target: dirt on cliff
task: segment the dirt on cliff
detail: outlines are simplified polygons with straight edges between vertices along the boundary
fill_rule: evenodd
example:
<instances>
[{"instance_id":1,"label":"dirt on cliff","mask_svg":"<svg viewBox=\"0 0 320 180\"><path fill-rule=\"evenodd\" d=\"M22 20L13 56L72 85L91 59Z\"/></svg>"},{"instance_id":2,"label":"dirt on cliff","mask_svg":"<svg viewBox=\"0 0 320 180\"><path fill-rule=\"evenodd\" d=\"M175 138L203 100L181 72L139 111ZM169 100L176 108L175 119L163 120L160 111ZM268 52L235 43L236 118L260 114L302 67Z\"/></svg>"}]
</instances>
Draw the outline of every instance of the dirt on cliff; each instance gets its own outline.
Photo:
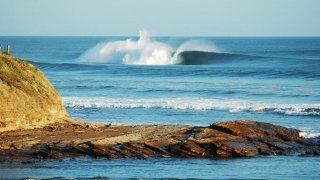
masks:
<instances>
[{"instance_id":1,"label":"dirt on cliff","mask_svg":"<svg viewBox=\"0 0 320 180\"><path fill-rule=\"evenodd\" d=\"M68 116L66 111L62 104L61 98L49 81L41 71L26 61L0 52L0 132L3 131L25 128L30 128L41 127L50 123L66 121Z\"/></svg>"}]
</instances>

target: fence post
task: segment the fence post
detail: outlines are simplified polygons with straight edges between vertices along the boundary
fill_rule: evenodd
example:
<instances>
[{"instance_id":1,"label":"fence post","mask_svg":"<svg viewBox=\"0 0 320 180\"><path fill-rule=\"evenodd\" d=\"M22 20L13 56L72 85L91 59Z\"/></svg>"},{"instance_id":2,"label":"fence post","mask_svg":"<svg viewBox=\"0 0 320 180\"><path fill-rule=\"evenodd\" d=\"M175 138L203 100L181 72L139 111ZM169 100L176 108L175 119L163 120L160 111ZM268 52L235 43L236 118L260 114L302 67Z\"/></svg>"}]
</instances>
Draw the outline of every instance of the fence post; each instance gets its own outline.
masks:
<instances>
[{"instance_id":1,"label":"fence post","mask_svg":"<svg viewBox=\"0 0 320 180\"><path fill-rule=\"evenodd\" d=\"M6 50L7 55L10 55L10 45L7 45L7 52Z\"/></svg>"}]
</instances>

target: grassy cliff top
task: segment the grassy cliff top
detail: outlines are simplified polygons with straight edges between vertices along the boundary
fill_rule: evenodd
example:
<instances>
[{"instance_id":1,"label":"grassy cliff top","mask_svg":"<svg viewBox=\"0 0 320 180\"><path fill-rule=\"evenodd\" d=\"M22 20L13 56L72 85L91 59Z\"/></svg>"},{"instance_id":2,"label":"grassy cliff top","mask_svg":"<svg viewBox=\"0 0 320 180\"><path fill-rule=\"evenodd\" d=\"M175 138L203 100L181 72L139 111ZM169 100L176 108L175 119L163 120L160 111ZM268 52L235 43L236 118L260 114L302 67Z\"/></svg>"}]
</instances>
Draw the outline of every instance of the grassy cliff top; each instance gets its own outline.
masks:
<instances>
[{"instance_id":1,"label":"grassy cliff top","mask_svg":"<svg viewBox=\"0 0 320 180\"><path fill-rule=\"evenodd\" d=\"M40 71L40 70L35 67L27 62L27 61L3 54L0 54L0 79L4 85L11 87L13 89L19 89L23 91L24 91L30 95L36 96L37 95L35 90L36 88L40 88L39 90L43 88L43 82L41 82L45 79L42 78L43 74ZM39 78L39 76L41 81L37 81Z\"/></svg>"},{"instance_id":2,"label":"grassy cliff top","mask_svg":"<svg viewBox=\"0 0 320 180\"><path fill-rule=\"evenodd\" d=\"M1 106L0 111L0 128L11 129L17 127L27 127L54 121L58 118L67 117L66 111L62 104L61 98L50 82L40 70L26 61L6 54L0 53L0 102Z\"/></svg>"}]
</instances>

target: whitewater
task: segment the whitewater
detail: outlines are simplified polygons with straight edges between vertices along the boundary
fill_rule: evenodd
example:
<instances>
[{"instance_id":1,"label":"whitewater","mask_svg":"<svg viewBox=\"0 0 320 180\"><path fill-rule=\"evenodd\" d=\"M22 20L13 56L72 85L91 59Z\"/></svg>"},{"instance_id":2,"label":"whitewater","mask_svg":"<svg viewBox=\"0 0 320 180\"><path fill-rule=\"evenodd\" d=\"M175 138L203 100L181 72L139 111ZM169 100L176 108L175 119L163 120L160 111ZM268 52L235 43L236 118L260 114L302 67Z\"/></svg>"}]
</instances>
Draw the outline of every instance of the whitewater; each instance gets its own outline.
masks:
<instances>
[{"instance_id":1,"label":"whitewater","mask_svg":"<svg viewBox=\"0 0 320 180\"><path fill-rule=\"evenodd\" d=\"M277 113L287 115L295 115L316 116L320 116L320 104L277 104L256 102L232 99L218 99L196 98L157 98L141 99L143 98L136 99L118 98L96 97L63 97L64 105L69 108L75 108L73 107L82 108L154 108L169 109L184 110L188 109L193 110L216 110L227 111L231 113L235 113L243 111L250 112L254 112Z\"/></svg>"},{"instance_id":2,"label":"whitewater","mask_svg":"<svg viewBox=\"0 0 320 180\"><path fill-rule=\"evenodd\" d=\"M85 52L80 58L80 61L84 62L99 63L121 63L125 64L146 65L167 65L180 64L183 60L179 53L186 51L215 52L220 52L214 46L213 44L206 41L194 40L189 40L181 45L176 49L169 45L169 44L157 41L151 39L148 30L141 30L139 33L139 39L137 40L128 39L121 41L103 42L98 44L94 47Z\"/></svg>"}]
</instances>

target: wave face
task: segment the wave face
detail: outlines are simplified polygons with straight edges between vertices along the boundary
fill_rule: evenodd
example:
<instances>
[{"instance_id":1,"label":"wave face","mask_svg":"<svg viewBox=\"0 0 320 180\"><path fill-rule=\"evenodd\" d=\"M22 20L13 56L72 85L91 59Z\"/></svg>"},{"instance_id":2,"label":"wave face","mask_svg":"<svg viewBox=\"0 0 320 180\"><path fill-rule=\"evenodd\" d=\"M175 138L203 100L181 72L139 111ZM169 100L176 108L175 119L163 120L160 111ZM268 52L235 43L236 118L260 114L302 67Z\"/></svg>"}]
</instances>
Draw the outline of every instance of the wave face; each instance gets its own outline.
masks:
<instances>
[{"instance_id":1,"label":"wave face","mask_svg":"<svg viewBox=\"0 0 320 180\"><path fill-rule=\"evenodd\" d=\"M195 98L164 98L142 99L113 98L99 97L63 97L64 104L66 107L91 108L125 108L129 109L134 108L149 108L172 109L183 110L187 109L196 110L219 110L233 112L233 113L240 112L259 112L274 113L288 115L316 116L320 116L320 104L279 104L263 103L247 101L243 100L217 99Z\"/></svg>"},{"instance_id":2,"label":"wave face","mask_svg":"<svg viewBox=\"0 0 320 180\"><path fill-rule=\"evenodd\" d=\"M135 41L136 40L129 39L122 41L115 41L100 43L94 47L85 52L80 58L80 62L103 63L123 64L146 65L165 65L182 64L186 64L183 59L185 55L181 52L188 51L194 51L206 53L211 52L218 52L212 43L196 40L190 40L182 44L176 49L168 44L161 42L152 40L149 36L149 33L145 30L141 30L139 39Z\"/></svg>"},{"instance_id":3,"label":"wave face","mask_svg":"<svg viewBox=\"0 0 320 180\"><path fill-rule=\"evenodd\" d=\"M223 62L227 62L245 59L248 60L259 59L264 58L266 57L256 56L244 55L240 54L224 53L211 52L197 51L182 51L177 55L179 60L179 64L184 65L202 65L218 63Z\"/></svg>"}]
</instances>

